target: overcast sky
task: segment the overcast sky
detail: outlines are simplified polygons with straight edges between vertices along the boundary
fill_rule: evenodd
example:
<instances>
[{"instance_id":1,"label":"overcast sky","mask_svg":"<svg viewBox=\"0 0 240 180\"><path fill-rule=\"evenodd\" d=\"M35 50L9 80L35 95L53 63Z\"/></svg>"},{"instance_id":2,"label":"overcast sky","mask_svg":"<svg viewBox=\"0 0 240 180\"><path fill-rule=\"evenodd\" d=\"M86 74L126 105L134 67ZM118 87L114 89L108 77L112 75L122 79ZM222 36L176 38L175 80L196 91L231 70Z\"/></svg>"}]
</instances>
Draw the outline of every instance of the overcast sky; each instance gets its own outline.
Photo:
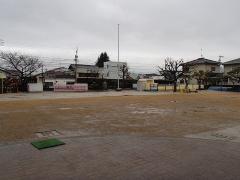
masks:
<instances>
[{"instance_id":1,"label":"overcast sky","mask_svg":"<svg viewBox=\"0 0 240 180\"><path fill-rule=\"evenodd\" d=\"M240 0L0 0L0 39L4 39L5 43L5 47L1 47L1 49L25 52L44 57L53 57L73 59L76 47L79 47L79 55L80 59L79 63L94 63L101 52L106 51L112 60L117 60L117 24L120 23L120 59L129 63L131 68L140 71L154 70L155 66L164 62L164 58L169 56L177 59L182 58L187 61L200 57L200 51L202 47L205 58L217 60L219 55L225 56L224 61L240 57L239 49L240 45L240 13L239 9L240 5ZM55 59L54 63L60 62L60 59Z\"/></svg>"}]
</instances>

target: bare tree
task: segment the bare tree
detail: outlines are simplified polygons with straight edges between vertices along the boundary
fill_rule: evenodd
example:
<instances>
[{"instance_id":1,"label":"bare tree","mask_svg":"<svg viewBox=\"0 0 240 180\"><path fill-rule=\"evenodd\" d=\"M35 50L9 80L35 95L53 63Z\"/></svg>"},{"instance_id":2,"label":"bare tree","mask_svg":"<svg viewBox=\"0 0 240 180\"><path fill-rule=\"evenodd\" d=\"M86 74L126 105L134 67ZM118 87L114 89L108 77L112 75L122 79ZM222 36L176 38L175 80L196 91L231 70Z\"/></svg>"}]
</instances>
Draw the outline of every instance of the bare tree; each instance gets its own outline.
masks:
<instances>
[{"instance_id":1,"label":"bare tree","mask_svg":"<svg viewBox=\"0 0 240 180\"><path fill-rule=\"evenodd\" d=\"M201 70L200 71L196 71L193 73L193 77L197 80L198 86L199 91L201 89L201 85L205 83L207 80L208 72L205 72Z\"/></svg>"},{"instance_id":2,"label":"bare tree","mask_svg":"<svg viewBox=\"0 0 240 180\"><path fill-rule=\"evenodd\" d=\"M122 67L121 65L119 69L121 74L120 76L122 76L123 82L123 88L125 88L125 81L129 76L129 69L127 64L123 64Z\"/></svg>"},{"instance_id":3,"label":"bare tree","mask_svg":"<svg viewBox=\"0 0 240 180\"><path fill-rule=\"evenodd\" d=\"M185 86L185 90L188 90L188 87L190 82L193 77L193 73L190 71L186 72L183 72L182 77L183 81L184 79Z\"/></svg>"},{"instance_id":4,"label":"bare tree","mask_svg":"<svg viewBox=\"0 0 240 180\"><path fill-rule=\"evenodd\" d=\"M5 67L10 70L16 71L16 75L17 75L21 83L21 88L23 91L25 84L26 86L27 81L32 75L35 72L40 68L42 67L42 63L40 62L39 58L27 55L20 54L15 52L14 53L8 52L1 52L0 55L0 59L2 60Z\"/></svg>"},{"instance_id":5,"label":"bare tree","mask_svg":"<svg viewBox=\"0 0 240 180\"><path fill-rule=\"evenodd\" d=\"M182 66L183 74L181 79L184 81L185 85L185 90L188 91L188 88L190 81L193 77L193 72L192 70L187 63L183 63Z\"/></svg>"},{"instance_id":6,"label":"bare tree","mask_svg":"<svg viewBox=\"0 0 240 180\"><path fill-rule=\"evenodd\" d=\"M182 67L183 61L182 59L178 60L174 60L171 58L166 58L165 61L165 67L158 67L158 70L161 76L164 76L166 80L173 82L174 86L174 92L178 91L177 90L177 82L183 75Z\"/></svg>"}]
</instances>

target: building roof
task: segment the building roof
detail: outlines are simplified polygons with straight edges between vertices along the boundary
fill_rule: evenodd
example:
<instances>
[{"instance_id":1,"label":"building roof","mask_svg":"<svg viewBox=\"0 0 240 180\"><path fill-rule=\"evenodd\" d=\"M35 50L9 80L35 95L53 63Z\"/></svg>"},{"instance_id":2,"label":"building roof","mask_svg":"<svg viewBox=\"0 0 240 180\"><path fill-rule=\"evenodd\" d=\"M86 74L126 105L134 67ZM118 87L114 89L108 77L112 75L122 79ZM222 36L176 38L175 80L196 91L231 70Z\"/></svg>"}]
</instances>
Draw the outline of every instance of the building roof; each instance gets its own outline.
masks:
<instances>
[{"instance_id":1,"label":"building roof","mask_svg":"<svg viewBox=\"0 0 240 180\"><path fill-rule=\"evenodd\" d=\"M223 65L229 65L240 64L240 58L233 60L223 63Z\"/></svg>"},{"instance_id":2,"label":"building roof","mask_svg":"<svg viewBox=\"0 0 240 180\"><path fill-rule=\"evenodd\" d=\"M122 62L114 61L106 61L108 62L104 62L104 64L127 64L127 62L120 61Z\"/></svg>"},{"instance_id":3,"label":"building roof","mask_svg":"<svg viewBox=\"0 0 240 180\"><path fill-rule=\"evenodd\" d=\"M5 72L6 72L8 71L0 67L0 71Z\"/></svg>"},{"instance_id":4,"label":"building roof","mask_svg":"<svg viewBox=\"0 0 240 180\"><path fill-rule=\"evenodd\" d=\"M95 68L99 68L97 66L93 65L79 64L77 64L77 67L86 67ZM71 64L69 67L69 69L75 69L75 64Z\"/></svg>"},{"instance_id":5,"label":"building roof","mask_svg":"<svg viewBox=\"0 0 240 180\"><path fill-rule=\"evenodd\" d=\"M184 63L184 65L192 65L207 64L213 65L217 65L220 63L217 61L211 60L203 58L198 58L198 59Z\"/></svg>"},{"instance_id":6,"label":"building roof","mask_svg":"<svg viewBox=\"0 0 240 180\"><path fill-rule=\"evenodd\" d=\"M64 67L57 67L59 68L55 68L47 71L48 72L61 72L68 71L68 68Z\"/></svg>"},{"instance_id":7,"label":"building roof","mask_svg":"<svg viewBox=\"0 0 240 180\"><path fill-rule=\"evenodd\" d=\"M155 73L152 73L148 74L143 74L146 76L160 76L160 75Z\"/></svg>"},{"instance_id":8,"label":"building roof","mask_svg":"<svg viewBox=\"0 0 240 180\"><path fill-rule=\"evenodd\" d=\"M3 68L0 67L0 71L4 72L10 75L16 76L19 75L19 72L15 70L11 70Z\"/></svg>"}]
</instances>

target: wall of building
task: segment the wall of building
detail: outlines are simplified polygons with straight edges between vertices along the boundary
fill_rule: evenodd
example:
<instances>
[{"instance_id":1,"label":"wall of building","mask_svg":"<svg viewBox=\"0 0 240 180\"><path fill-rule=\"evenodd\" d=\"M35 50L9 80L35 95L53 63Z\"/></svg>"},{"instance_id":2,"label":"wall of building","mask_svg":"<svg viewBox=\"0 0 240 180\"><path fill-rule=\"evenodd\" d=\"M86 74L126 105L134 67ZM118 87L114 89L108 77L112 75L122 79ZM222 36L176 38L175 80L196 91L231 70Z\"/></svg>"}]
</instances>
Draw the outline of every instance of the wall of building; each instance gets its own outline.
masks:
<instances>
[{"instance_id":1,"label":"wall of building","mask_svg":"<svg viewBox=\"0 0 240 180\"><path fill-rule=\"evenodd\" d=\"M189 82L189 84L197 85L198 83L198 81L194 78L192 78Z\"/></svg>"},{"instance_id":2,"label":"wall of building","mask_svg":"<svg viewBox=\"0 0 240 180\"><path fill-rule=\"evenodd\" d=\"M224 74L227 75L227 73L237 68L240 68L240 64L236 64L232 65L224 65Z\"/></svg>"},{"instance_id":3,"label":"wall of building","mask_svg":"<svg viewBox=\"0 0 240 180\"><path fill-rule=\"evenodd\" d=\"M77 77L80 78L93 77L98 78L102 78L103 70L103 68L100 68L96 66L79 66L77 69Z\"/></svg>"},{"instance_id":4,"label":"wall of building","mask_svg":"<svg viewBox=\"0 0 240 180\"><path fill-rule=\"evenodd\" d=\"M81 67L77 67L77 73L98 73L99 69L98 67L94 66L79 66Z\"/></svg>"},{"instance_id":5,"label":"wall of building","mask_svg":"<svg viewBox=\"0 0 240 180\"><path fill-rule=\"evenodd\" d=\"M1 71L0 72L0 79L2 79L6 78L6 76L5 72Z\"/></svg>"},{"instance_id":6,"label":"wall of building","mask_svg":"<svg viewBox=\"0 0 240 180\"><path fill-rule=\"evenodd\" d=\"M106 79L118 79L118 67L119 69L119 79L122 79L122 74L121 70L120 70L123 65L127 66L127 63L123 62L116 62L108 61L110 62L106 62L104 63L103 76Z\"/></svg>"},{"instance_id":7,"label":"wall of building","mask_svg":"<svg viewBox=\"0 0 240 180\"><path fill-rule=\"evenodd\" d=\"M75 79L66 79L62 78L64 79L45 79L44 82L52 82L54 84L65 85L69 83L74 83L75 81Z\"/></svg>"},{"instance_id":8,"label":"wall of building","mask_svg":"<svg viewBox=\"0 0 240 180\"><path fill-rule=\"evenodd\" d=\"M192 72L196 71L199 72L197 71L202 71L207 72L208 71L212 71L212 67L216 68L214 69L216 70L212 72L219 73L220 73L220 65L213 65L205 64L201 64L199 65L195 65L190 67L190 71L194 71Z\"/></svg>"}]
</instances>

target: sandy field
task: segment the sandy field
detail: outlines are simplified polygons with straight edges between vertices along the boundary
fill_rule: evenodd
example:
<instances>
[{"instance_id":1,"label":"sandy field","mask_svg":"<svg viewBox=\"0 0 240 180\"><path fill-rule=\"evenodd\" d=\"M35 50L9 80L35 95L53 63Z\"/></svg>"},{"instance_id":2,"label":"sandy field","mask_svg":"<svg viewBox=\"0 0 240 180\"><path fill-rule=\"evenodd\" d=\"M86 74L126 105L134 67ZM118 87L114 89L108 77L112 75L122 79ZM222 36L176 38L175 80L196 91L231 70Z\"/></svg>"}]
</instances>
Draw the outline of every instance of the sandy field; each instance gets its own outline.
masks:
<instances>
[{"instance_id":1,"label":"sandy field","mask_svg":"<svg viewBox=\"0 0 240 180\"><path fill-rule=\"evenodd\" d=\"M0 143L12 142L22 140L42 138L54 136L62 136L66 137L83 136L127 135L153 136L182 137L190 136L195 134L200 135L206 132L218 132L223 129L229 128L240 127L240 94L236 93L217 93L209 92L186 94L160 93L136 93L133 91L120 92L122 93L112 92L93 92L84 94L74 93L64 93L16 94L0 95ZM220 139L226 136L219 135Z\"/></svg>"},{"instance_id":2,"label":"sandy field","mask_svg":"<svg viewBox=\"0 0 240 180\"><path fill-rule=\"evenodd\" d=\"M26 100L46 99L47 100L52 99L56 99L83 98L96 97L115 96L139 96L139 95L143 96L154 95L172 94L174 93L170 91L166 92L147 92L131 90L126 90L118 92L117 92L114 90L111 90L107 91L92 92L90 91L88 92L79 93L73 92L53 92L33 93L22 93L4 94L0 94L0 101L7 101Z\"/></svg>"}]
</instances>

